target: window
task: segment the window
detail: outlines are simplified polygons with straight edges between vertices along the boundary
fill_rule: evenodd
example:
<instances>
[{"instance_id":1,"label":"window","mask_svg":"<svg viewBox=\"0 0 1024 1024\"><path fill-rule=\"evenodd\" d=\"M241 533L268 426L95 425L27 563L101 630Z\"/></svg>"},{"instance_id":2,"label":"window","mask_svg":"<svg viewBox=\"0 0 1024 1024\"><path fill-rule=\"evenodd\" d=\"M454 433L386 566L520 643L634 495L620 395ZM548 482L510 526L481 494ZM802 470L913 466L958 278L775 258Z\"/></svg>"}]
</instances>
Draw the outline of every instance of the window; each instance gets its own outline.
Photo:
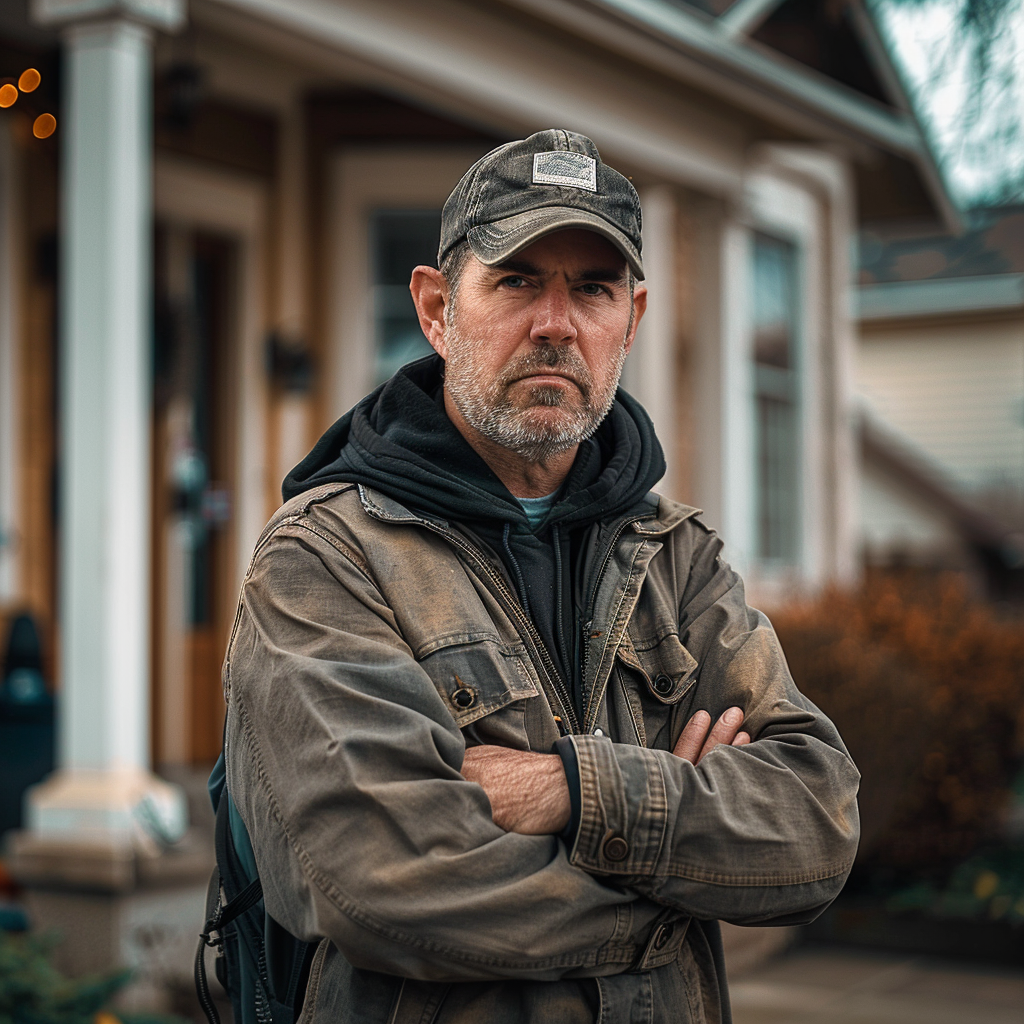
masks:
<instances>
[{"instance_id":1,"label":"window","mask_svg":"<svg viewBox=\"0 0 1024 1024\"><path fill-rule=\"evenodd\" d=\"M422 333L409 290L410 273L418 265L436 266L440 232L441 210L410 210L380 209L371 213L369 229L372 273L371 277L374 344L374 383L378 384L390 377L400 366L430 353L432 349Z\"/></svg>"},{"instance_id":2,"label":"window","mask_svg":"<svg viewBox=\"0 0 1024 1024\"><path fill-rule=\"evenodd\" d=\"M800 430L799 357L796 323L799 300L797 285L797 251L791 243L757 233L753 239L753 323L752 354L754 365L756 500L755 554L763 561L784 564L794 564L800 557Z\"/></svg>"}]
</instances>

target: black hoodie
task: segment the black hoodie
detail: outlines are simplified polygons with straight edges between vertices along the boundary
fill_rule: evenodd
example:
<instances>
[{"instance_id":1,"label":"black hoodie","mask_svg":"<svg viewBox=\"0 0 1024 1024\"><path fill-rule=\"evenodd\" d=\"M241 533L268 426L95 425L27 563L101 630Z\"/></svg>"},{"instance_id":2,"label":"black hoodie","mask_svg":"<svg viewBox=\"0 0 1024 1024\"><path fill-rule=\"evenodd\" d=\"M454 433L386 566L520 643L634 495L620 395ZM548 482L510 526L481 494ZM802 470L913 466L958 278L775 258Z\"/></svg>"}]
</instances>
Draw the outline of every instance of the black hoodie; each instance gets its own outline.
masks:
<instances>
[{"instance_id":1,"label":"black hoodie","mask_svg":"<svg viewBox=\"0 0 1024 1024\"><path fill-rule=\"evenodd\" d=\"M442 359L434 354L405 366L329 428L302 462L288 475L282 487L285 500L323 483L345 481L371 485L415 511L458 524L496 553L571 691L580 713L578 640L586 615L590 569L622 518L654 515L657 506L648 493L665 471L664 456L648 415L636 401L620 389L613 407L593 437L584 442L546 520L533 528L520 504L444 413Z\"/></svg>"}]
</instances>

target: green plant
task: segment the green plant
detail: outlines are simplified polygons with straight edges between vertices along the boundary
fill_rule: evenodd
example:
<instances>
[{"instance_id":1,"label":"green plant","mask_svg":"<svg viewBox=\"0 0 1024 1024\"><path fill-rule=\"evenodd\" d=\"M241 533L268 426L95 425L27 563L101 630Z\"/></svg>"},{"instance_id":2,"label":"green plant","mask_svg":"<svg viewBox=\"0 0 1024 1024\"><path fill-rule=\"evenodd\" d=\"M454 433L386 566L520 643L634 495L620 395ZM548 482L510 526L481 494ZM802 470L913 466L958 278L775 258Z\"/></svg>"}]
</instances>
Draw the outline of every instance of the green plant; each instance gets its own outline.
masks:
<instances>
[{"instance_id":1,"label":"green plant","mask_svg":"<svg viewBox=\"0 0 1024 1024\"><path fill-rule=\"evenodd\" d=\"M50 958L58 940L53 936L19 935L0 933L0 1024L187 1024L178 1018L161 1015L131 1015L111 1012L107 1009L114 997L130 980L132 974L125 969L69 980L52 965Z\"/></svg>"}]
</instances>

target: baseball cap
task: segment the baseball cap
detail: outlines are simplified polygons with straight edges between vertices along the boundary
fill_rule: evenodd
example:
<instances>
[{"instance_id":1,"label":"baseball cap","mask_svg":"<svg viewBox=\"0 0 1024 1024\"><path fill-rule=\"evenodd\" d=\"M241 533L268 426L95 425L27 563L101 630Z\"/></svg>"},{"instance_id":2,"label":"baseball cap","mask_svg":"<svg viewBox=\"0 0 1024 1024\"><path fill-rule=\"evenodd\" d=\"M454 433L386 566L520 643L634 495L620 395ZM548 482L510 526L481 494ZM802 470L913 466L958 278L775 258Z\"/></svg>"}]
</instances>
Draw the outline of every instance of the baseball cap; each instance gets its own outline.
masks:
<instances>
[{"instance_id":1,"label":"baseball cap","mask_svg":"<svg viewBox=\"0 0 1024 1024\"><path fill-rule=\"evenodd\" d=\"M476 258L486 265L499 264L543 236L559 229L576 228L591 230L607 238L622 253L636 277L643 280L640 202L636 190L626 177L602 162L596 145L585 136L562 129L548 129L498 147L479 159L463 176L443 206L438 260L439 266L452 248L465 238Z\"/></svg>"}]
</instances>

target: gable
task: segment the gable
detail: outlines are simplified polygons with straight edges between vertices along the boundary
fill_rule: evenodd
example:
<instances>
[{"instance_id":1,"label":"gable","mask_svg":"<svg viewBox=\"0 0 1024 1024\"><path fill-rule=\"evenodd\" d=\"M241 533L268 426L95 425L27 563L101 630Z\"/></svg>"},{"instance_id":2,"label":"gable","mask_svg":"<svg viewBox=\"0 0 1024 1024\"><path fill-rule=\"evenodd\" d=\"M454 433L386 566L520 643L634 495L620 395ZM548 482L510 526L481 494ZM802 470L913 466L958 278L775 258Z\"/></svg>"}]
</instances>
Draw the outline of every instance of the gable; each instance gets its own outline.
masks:
<instances>
[{"instance_id":1,"label":"gable","mask_svg":"<svg viewBox=\"0 0 1024 1024\"><path fill-rule=\"evenodd\" d=\"M842 0L785 0L747 36L750 40L806 66L870 99L890 107L899 106L898 98L893 96L876 69L877 58L868 52L863 36L865 27L857 16L852 5Z\"/></svg>"}]
</instances>

